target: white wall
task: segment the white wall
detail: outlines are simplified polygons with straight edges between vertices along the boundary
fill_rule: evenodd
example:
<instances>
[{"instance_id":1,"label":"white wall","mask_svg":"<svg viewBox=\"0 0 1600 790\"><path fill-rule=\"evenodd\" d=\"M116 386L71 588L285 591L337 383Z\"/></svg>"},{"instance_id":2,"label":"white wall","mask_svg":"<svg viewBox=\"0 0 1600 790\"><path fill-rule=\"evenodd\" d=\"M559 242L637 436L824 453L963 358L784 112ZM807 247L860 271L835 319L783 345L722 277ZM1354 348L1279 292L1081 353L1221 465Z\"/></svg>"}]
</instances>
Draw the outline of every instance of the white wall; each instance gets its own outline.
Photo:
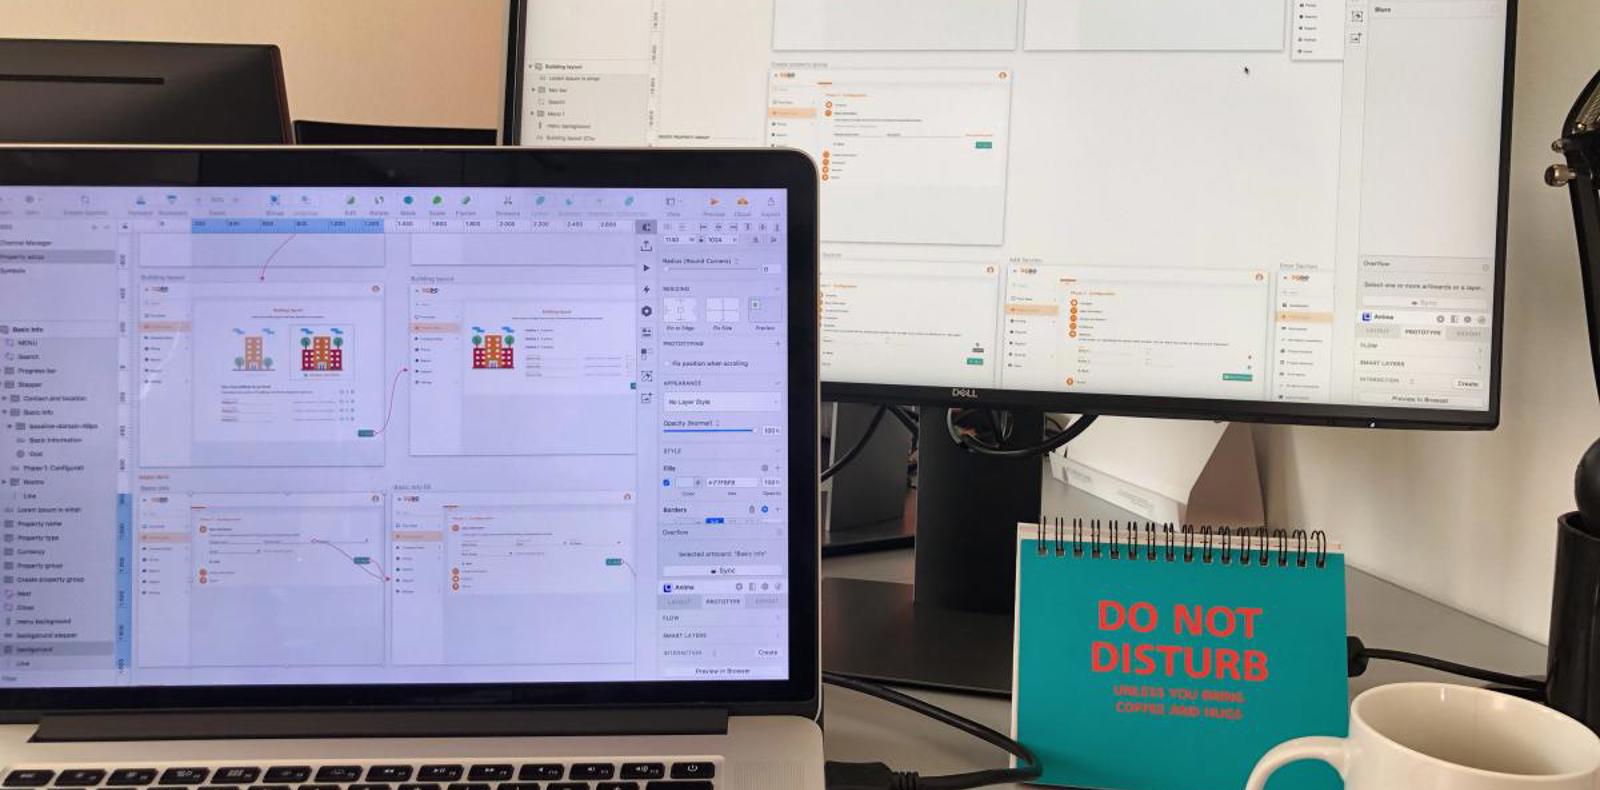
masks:
<instances>
[{"instance_id":1,"label":"white wall","mask_svg":"<svg viewBox=\"0 0 1600 790\"><path fill-rule=\"evenodd\" d=\"M283 52L291 113L297 119L353 122L493 128L499 124L504 66L507 0L0 0L0 36L278 44Z\"/></svg>"},{"instance_id":2,"label":"white wall","mask_svg":"<svg viewBox=\"0 0 1600 790\"><path fill-rule=\"evenodd\" d=\"M1565 191L1544 186L1542 170L1557 159L1549 149L1575 96L1600 65L1600 4L1591 0L1522 0L1516 69L1501 427L1493 433L1384 432L1282 427L1259 429L1271 522L1278 525L1327 528L1343 541L1354 565L1544 642L1547 637L1556 515L1573 509L1573 471L1581 452L1600 435L1600 408L1590 367L1570 209Z\"/></svg>"}]
</instances>

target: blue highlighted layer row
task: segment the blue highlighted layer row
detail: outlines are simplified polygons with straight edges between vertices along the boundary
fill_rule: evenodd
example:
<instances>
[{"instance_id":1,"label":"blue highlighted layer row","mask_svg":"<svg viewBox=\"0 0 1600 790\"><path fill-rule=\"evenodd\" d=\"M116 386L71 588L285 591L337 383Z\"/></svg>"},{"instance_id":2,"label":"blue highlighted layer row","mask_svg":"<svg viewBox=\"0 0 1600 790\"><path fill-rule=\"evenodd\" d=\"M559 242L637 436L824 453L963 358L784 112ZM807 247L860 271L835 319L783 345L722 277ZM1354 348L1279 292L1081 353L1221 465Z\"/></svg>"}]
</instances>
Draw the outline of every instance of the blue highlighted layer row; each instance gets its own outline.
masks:
<instances>
[{"instance_id":1,"label":"blue highlighted layer row","mask_svg":"<svg viewBox=\"0 0 1600 790\"><path fill-rule=\"evenodd\" d=\"M384 220L380 218L321 218L299 217L275 217L271 218L216 218L192 219L191 232L195 234L272 234L276 233L293 234L302 233L325 234L380 234L384 232Z\"/></svg>"},{"instance_id":2,"label":"blue highlighted layer row","mask_svg":"<svg viewBox=\"0 0 1600 790\"><path fill-rule=\"evenodd\" d=\"M131 495L118 492L116 500L116 587L114 607L115 634L114 638L115 668L118 672L125 672L131 664L131 641L133 576L132 571L133 548Z\"/></svg>"}]
</instances>

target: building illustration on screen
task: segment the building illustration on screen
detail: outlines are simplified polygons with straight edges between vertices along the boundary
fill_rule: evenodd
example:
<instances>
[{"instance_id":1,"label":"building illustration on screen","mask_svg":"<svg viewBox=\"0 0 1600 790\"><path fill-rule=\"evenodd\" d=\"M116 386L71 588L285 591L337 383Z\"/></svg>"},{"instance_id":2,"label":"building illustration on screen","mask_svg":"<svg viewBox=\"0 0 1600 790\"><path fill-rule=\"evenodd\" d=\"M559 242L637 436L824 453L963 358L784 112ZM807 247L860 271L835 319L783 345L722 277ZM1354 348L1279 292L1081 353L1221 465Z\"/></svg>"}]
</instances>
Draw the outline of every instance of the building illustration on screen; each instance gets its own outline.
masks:
<instances>
[{"instance_id":1,"label":"building illustration on screen","mask_svg":"<svg viewBox=\"0 0 1600 790\"><path fill-rule=\"evenodd\" d=\"M474 326L471 341L473 346L472 353L472 369L514 369L514 345L515 341L514 330L509 327L502 327L499 333L487 332L483 328Z\"/></svg>"},{"instance_id":2,"label":"building illustration on screen","mask_svg":"<svg viewBox=\"0 0 1600 790\"><path fill-rule=\"evenodd\" d=\"M241 337L242 343L241 354L234 357L232 361L234 370L244 372L259 372L272 370L274 362L272 358L265 355L266 339L265 335L272 334L271 330L264 330L260 333L254 334L246 334L244 330L235 328L233 332Z\"/></svg>"},{"instance_id":3,"label":"building illustration on screen","mask_svg":"<svg viewBox=\"0 0 1600 790\"><path fill-rule=\"evenodd\" d=\"M307 328L301 328L302 335L300 339L301 351L301 372L337 372L345 370L343 357L345 340L343 331L336 327L326 329L326 334Z\"/></svg>"}]
</instances>

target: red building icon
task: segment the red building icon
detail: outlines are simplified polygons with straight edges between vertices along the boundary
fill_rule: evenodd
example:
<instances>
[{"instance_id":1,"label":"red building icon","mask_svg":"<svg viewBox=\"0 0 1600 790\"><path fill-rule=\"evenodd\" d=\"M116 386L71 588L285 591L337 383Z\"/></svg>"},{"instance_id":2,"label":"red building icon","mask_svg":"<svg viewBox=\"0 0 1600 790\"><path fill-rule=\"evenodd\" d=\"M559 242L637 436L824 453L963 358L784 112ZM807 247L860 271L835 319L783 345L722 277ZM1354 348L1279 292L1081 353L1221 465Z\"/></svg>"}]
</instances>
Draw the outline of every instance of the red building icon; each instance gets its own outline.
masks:
<instances>
[{"instance_id":1,"label":"red building icon","mask_svg":"<svg viewBox=\"0 0 1600 790\"><path fill-rule=\"evenodd\" d=\"M473 360L472 365L474 369L514 369L514 348L500 335L488 335L482 337L482 342L473 348Z\"/></svg>"},{"instance_id":2,"label":"red building icon","mask_svg":"<svg viewBox=\"0 0 1600 790\"><path fill-rule=\"evenodd\" d=\"M312 338L310 344L302 349L302 371L342 371L342 349L334 346L331 337L324 335L319 335Z\"/></svg>"}]
</instances>

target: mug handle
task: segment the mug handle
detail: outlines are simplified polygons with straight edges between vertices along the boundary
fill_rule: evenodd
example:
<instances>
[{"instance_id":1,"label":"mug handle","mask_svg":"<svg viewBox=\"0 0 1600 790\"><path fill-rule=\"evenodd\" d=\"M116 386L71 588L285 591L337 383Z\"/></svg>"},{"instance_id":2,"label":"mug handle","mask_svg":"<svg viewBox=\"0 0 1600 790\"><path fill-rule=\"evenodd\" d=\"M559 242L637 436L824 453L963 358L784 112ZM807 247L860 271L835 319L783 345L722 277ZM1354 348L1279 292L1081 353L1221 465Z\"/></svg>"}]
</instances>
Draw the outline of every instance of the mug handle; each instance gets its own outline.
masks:
<instances>
[{"instance_id":1,"label":"mug handle","mask_svg":"<svg viewBox=\"0 0 1600 790\"><path fill-rule=\"evenodd\" d=\"M1342 738L1315 736L1295 739L1282 743L1268 751L1258 762L1252 771L1247 782L1246 790L1264 790L1268 780L1275 771L1290 763L1305 760L1320 760L1329 764L1337 771L1341 779L1345 778L1349 752L1348 740Z\"/></svg>"}]
</instances>

